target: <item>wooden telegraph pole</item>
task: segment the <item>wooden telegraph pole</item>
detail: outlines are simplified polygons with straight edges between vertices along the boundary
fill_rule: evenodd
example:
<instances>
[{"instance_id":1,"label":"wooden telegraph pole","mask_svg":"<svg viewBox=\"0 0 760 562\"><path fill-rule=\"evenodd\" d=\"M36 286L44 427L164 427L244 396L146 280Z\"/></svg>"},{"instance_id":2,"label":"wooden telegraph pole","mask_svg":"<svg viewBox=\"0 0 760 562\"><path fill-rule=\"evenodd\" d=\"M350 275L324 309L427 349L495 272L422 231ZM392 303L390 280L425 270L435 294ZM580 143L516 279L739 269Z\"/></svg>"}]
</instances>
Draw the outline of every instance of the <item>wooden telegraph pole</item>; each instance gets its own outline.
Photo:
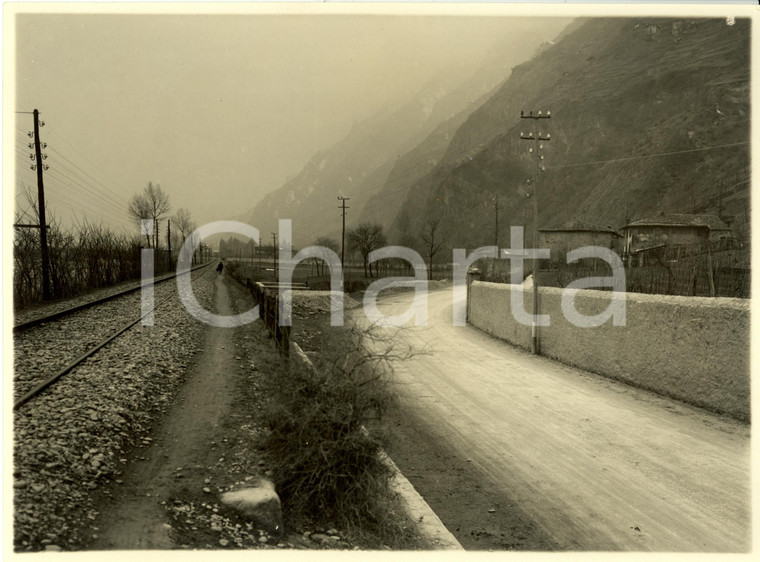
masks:
<instances>
[{"instance_id":1,"label":"wooden telegraph pole","mask_svg":"<svg viewBox=\"0 0 760 562\"><path fill-rule=\"evenodd\" d=\"M542 164L543 156L538 154L543 147L542 142L551 140L549 134L542 136L541 132L537 131L525 135L521 132L520 139L534 141L535 146L530 149L536 159L536 172L533 184L533 244L534 252L538 252L538 179L539 173L545 169ZM532 261L533 275L533 311L534 319L532 325L532 354L540 354L540 342L538 334L537 317L539 313L538 288L538 260L535 253ZM528 115L521 111L521 118L537 120L542 119L547 119L551 117L551 111L543 115L540 110L536 116L531 110Z\"/></svg>"},{"instance_id":2,"label":"wooden telegraph pole","mask_svg":"<svg viewBox=\"0 0 760 562\"><path fill-rule=\"evenodd\" d=\"M273 249L273 257L274 271L275 279L277 279L277 254L278 250L277 243L277 234L273 232L272 231Z\"/></svg>"},{"instance_id":3,"label":"wooden telegraph pole","mask_svg":"<svg viewBox=\"0 0 760 562\"><path fill-rule=\"evenodd\" d=\"M351 207L346 207L346 201L351 199L347 197L339 196L338 197L342 204L338 208L342 210L342 229L341 252L341 290L343 287L343 281L345 276L344 267L345 243L345 224L346 210Z\"/></svg>"},{"instance_id":4,"label":"wooden telegraph pole","mask_svg":"<svg viewBox=\"0 0 760 562\"><path fill-rule=\"evenodd\" d=\"M34 124L34 142L36 162L36 166L38 189L38 199L39 221L41 254L43 300L50 300L51 296L49 256L48 252L45 204L43 178L43 170L46 166L43 163L39 131L40 127L44 126L44 122L39 122L39 111L35 108L33 112Z\"/></svg>"},{"instance_id":5,"label":"wooden telegraph pole","mask_svg":"<svg viewBox=\"0 0 760 562\"><path fill-rule=\"evenodd\" d=\"M168 247L169 265L170 269L172 266L172 255L171 240L171 236L170 219L167 219L167 241Z\"/></svg>"}]
</instances>

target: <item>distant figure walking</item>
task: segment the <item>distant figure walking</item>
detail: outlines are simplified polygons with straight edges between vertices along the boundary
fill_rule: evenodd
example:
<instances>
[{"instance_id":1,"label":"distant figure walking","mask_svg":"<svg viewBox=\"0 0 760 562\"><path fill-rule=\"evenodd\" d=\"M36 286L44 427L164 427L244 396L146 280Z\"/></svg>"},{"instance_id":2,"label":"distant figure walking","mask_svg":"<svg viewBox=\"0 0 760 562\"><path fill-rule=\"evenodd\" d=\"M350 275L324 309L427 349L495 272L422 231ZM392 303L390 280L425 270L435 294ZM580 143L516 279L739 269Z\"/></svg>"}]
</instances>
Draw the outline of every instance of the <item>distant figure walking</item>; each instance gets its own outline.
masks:
<instances>
[{"instance_id":1,"label":"distant figure walking","mask_svg":"<svg viewBox=\"0 0 760 562\"><path fill-rule=\"evenodd\" d=\"M217 272L221 274L223 270L223 263L220 261L216 269Z\"/></svg>"}]
</instances>

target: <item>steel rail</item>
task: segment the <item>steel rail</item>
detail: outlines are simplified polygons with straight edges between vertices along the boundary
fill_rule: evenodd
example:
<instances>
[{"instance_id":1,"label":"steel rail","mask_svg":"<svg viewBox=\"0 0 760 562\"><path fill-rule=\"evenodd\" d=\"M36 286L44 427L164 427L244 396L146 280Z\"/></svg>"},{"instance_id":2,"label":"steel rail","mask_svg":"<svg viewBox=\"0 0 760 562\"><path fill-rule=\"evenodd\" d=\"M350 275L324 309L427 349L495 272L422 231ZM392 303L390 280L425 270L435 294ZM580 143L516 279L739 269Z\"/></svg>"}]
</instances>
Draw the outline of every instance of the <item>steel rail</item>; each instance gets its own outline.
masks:
<instances>
[{"instance_id":1,"label":"steel rail","mask_svg":"<svg viewBox=\"0 0 760 562\"><path fill-rule=\"evenodd\" d=\"M161 283L175 278L179 275L182 275L210 265L214 262L208 262L183 272L170 274L165 277L143 284L142 283L135 287L85 303L71 307L67 309L14 325L13 330L14 334L19 333L44 323L56 320L63 317L132 293L147 287Z\"/></svg>"},{"instance_id":2,"label":"steel rail","mask_svg":"<svg viewBox=\"0 0 760 562\"><path fill-rule=\"evenodd\" d=\"M101 349L132 327L165 303L174 298L175 294L170 296L155 304L151 310L141 314L138 318L104 340L64 367L41 383L36 386L14 402L13 411L15 411L30 400L42 392L62 377L68 373L88 358L96 353ZM180 274L189 273L204 266L199 266L191 270L185 271ZM210 270L205 270L196 280L204 275Z\"/></svg>"}]
</instances>

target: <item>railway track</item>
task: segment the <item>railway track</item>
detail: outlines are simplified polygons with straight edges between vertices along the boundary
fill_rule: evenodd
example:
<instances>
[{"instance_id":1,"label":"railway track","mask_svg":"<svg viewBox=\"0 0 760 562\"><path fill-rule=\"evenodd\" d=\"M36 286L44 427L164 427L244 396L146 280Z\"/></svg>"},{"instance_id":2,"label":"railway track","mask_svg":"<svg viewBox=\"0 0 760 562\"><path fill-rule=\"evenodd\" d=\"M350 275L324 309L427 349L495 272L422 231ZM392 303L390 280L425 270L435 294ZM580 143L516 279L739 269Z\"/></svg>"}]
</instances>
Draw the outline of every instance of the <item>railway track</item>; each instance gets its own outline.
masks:
<instances>
[{"instance_id":1,"label":"railway track","mask_svg":"<svg viewBox=\"0 0 760 562\"><path fill-rule=\"evenodd\" d=\"M140 291L142 284L117 293L14 325L14 410L17 410L143 319ZM176 279L174 274L154 281L154 311L177 295L174 285L166 282ZM206 267L194 281L209 270L210 262L180 274L185 275Z\"/></svg>"},{"instance_id":2,"label":"railway track","mask_svg":"<svg viewBox=\"0 0 760 562\"><path fill-rule=\"evenodd\" d=\"M177 273L172 273L155 279L151 282L144 285L140 282L126 289L101 297L72 306L61 308L55 307L53 311L21 321L15 323L13 329L14 334L22 332L44 323L56 320L83 310L85 310L139 291L145 286L157 285L177 278ZM191 268L190 272L209 266L211 262L210 262Z\"/></svg>"}]
</instances>

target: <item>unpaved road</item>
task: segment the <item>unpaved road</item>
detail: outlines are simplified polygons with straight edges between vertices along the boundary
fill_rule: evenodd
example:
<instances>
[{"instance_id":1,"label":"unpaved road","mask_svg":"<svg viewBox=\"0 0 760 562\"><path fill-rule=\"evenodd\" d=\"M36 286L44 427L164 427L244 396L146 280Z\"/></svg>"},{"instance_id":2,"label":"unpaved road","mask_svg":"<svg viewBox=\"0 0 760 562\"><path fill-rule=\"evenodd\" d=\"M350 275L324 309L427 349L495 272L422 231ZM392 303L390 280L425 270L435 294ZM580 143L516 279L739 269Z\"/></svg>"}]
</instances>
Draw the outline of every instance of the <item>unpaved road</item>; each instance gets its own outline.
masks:
<instances>
[{"instance_id":1,"label":"unpaved road","mask_svg":"<svg viewBox=\"0 0 760 562\"><path fill-rule=\"evenodd\" d=\"M234 398L239 371L234 344L228 329L208 326L202 353L192 367L176 401L153 434L153 442L149 447L136 450L125 472L123 483L103 507L97 522L100 529L99 537L90 545L90 549L164 549L173 547L167 513L161 502L169 502L178 489L186 486L196 472L203 478L201 468L211 464L220 453L213 441L223 416L227 413ZM232 315L227 285L224 277L217 275L215 297L217 314ZM177 479L180 466L186 475L185 479Z\"/></svg>"},{"instance_id":2,"label":"unpaved road","mask_svg":"<svg viewBox=\"0 0 760 562\"><path fill-rule=\"evenodd\" d=\"M433 353L397 365L397 387L403 407L426 424L424 433L436 439L438 448L469 461L490 489L503 490L504 496L538 525L560 549L670 551L743 552L750 550L750 426L527 353L469 327L453 327L451 290L429 293L429 327L409 327L399 335L415 347L429 347ZM381 300L380 311L391 316L407 310L414 294L405 292ZM468 489L453 490L451 501L465 501Z\"/></svg>"}]
</instances>

